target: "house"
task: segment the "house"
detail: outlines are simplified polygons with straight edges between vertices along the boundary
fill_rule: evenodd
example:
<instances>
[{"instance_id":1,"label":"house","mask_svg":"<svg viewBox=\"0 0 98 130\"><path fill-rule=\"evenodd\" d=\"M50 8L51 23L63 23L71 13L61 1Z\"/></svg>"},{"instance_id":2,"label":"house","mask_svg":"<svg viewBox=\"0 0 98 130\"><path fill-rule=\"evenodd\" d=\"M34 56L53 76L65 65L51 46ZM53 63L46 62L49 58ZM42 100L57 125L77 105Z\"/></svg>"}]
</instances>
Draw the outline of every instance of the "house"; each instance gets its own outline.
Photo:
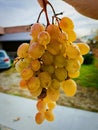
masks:
<instances>
[{"instance_id":1,"label":"house","mask_svg":"<svg viewBox=\"0 0 98 130\"><path fill-rule=\"evenodd\" d=\"M19 45L25 42L27 43L30 42L31 37L30 34L30 25L25 25L27 26L22 26L8 27L3 27L5 28L1 27L0 28L0 49L2 49L6 50L9 55L9 56L14 57L16 57L16 52Z\"/></svg>"}]
</instances>

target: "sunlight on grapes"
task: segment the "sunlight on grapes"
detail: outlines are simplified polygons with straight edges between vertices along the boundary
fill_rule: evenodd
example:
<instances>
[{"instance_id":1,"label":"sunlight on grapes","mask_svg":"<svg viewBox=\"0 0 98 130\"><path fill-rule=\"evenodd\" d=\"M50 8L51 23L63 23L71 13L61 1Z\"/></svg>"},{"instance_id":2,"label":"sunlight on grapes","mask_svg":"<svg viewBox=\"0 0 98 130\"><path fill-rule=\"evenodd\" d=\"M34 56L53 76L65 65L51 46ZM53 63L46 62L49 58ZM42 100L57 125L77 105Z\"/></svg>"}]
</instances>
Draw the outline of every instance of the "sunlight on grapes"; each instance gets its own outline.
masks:
<instances>
[{"instance_id":1,"label":"sunlight on grapes","mask_svg":"<svg viewBox=\"0 0 98 130\"><path fill-rule=\"evenodd\" d=\"M42 124L45 119L48 121L53 121L55 117L53 111L56 105L56 102L59 98L61 89L64 91L65 95L70 97L75 95L76 94L77 86L75 82L72 78L76 78L80 75L80 71L81 65L82 64L84 60L82 55L84 55L88 53L90 49L88 45L83 43L74 43L72 42L76 40L76 35L74 31L74 25L73 21L69 18L67 17L59 18L58 14L56 14L54 9L50 2L47 0L37 0L40 5L42 10L41 11L38 18L37 22L32 25L31 24L31 28L30 32L31 38L30 43L24 43L19 46L17 52L17 56L18 56L15 61L15 66L16 70L20 73L21 79L20 83L20 87L29 91L32 96L32 97L36 98L37 102L36 106L37 112L35 116L35 120L37 124ZM53 22L50 22L47 14L47 5L50 5L54 14L52 21ZM47 21L47 25L44 25L39 22L39 19L42 13L45 13Z\"/></svg>"}]
</instances>

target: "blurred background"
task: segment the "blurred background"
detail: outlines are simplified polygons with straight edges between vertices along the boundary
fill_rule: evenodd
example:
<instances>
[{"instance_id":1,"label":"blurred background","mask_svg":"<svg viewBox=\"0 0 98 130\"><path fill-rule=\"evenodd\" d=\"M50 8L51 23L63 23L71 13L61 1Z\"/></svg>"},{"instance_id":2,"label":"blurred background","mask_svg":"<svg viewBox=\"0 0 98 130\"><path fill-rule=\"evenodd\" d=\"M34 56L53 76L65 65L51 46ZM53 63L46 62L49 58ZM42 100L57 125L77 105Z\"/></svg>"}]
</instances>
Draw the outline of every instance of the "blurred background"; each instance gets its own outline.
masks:
<instances>
[{"instance_id":1,"label":"blurred background","mask_svg":"<svg viewBox=\"0 0 98 130\"><path fill-rule=\"evenodd\" d=\"M18 46L24 42L29 42L31 38L29 34L30 29L30 25L36 22L38 16L41 9L36 0L26 0L22 1L18 0L0 0L0 50L5 50L6 55L4 61L8 64L3 68L1 65L0 72L0 92L2 92L14 95L21 96L29 98L33 98L32 97L27 90L22 90L19 86L20 77L19 73L17 73L13 65L13 61L16 56L17 56L16 53ZM84 62L81 68L80 75L78 78L74 79L77 82L78 88L76 95L73 97L66 97L64 93L61 90L61 95L57 103L60 105L77 108L95 112L98 112L98 20L95 20L84 16L75 11L75 9L66 3L60 0L50 0L50 1L54 8L57 13L63 12L63 15L59 17L67 16L69 17L73 20L75 27L75 31L77 35L77 40L73 42L77 43L80 42L84 42L90 46L90 52L86 55L84 57ZM44 18L44 14L40 19L40 23L46 24L46 20ZM48 8L49 17L53 16L52 15L52 12L50 8ZM0 53L0 57L3 55L1 51Z\"/></svg>"}]
</instances>

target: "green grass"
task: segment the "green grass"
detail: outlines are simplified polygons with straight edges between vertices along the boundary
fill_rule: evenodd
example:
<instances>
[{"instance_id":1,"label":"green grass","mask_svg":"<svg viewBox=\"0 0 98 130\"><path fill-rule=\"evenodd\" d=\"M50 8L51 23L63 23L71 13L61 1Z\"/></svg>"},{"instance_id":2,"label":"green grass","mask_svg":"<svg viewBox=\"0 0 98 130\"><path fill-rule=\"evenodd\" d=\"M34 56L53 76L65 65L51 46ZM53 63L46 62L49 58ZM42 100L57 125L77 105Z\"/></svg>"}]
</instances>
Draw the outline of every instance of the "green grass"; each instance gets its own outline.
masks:
<instances>
[{"instance_id":1,"label":"green grass","mask_svg":"<svg viewBox=\"0 0 98 130\"><path fill-rule=\"evenodd\" d=\"M98 88L98 66L96 67L95 65L97 61L97 65L98 63L98 62L96 59L95 62L93 64L87 65L82 65L80 71L80 75L76 80L75 78L76 82L78 82L81 86L86 87L94 87Z\"/></svg>"}]
</instances>

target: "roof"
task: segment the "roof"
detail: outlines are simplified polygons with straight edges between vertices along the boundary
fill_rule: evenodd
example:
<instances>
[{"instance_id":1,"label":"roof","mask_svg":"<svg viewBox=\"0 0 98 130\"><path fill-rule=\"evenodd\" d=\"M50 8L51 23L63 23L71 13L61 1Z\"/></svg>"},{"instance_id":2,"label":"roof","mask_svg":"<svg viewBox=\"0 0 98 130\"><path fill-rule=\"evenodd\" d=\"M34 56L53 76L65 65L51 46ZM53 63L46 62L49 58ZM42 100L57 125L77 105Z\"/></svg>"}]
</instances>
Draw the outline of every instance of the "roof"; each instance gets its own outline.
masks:
<instances>
[{"instance_id":1,"label":"roof","mask_svg":"<svg viewBox=\"0 0 98 130\"><path fill-rule=\"evenodd\" d=\"M1 35L4 34L4 28L2 27L0 27L0 33Z\"/></svg>"},{"instance_id":2,"label":"roof","mask_svg":"<svg viewBox=\"0 0 98 130\"><path fill-rule=\"evenodd\" d=\"M31 39L30 32L19 32L21 33L17 33L5 34L0 36L0 42L13 41L23 41L30 40Z\"/></svg>"}]
</instances>

